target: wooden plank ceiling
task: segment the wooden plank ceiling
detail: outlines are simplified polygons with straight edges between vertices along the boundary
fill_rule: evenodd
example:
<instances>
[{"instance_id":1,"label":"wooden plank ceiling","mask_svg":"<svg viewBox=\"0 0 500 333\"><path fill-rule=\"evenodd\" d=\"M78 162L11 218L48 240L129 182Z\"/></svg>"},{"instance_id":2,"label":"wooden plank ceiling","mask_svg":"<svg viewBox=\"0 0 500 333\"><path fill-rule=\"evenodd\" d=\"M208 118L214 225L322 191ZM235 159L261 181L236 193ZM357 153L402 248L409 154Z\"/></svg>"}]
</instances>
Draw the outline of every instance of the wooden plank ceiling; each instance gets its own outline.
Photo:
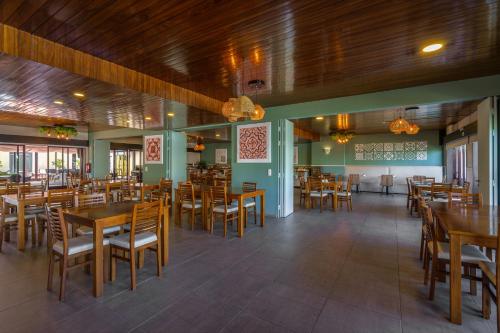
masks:
<instances>
[{"instance_id":1,"label":"wooden plank ceiling","mask_svg":"<svg viewBox=\"0 0 500 333\"><path fill-rule=\"evenodd\" d=\"M418 110L404 111L405 108L401 108L389 109L355 113L347 115L348 123L348 130L358 134L390 133L388 127L390 122L400 115L409 121L420 126L421 130L430 130L445 129L447 125L455 123L476 111L477 107L481 100L474 100L462 102L422 105L418 106ZM293 120L296 128L307 130L317 135L326 135L338 129L338 115L324 117L321 121L315 118L310 118Z\"/></svg>"},{"instance_id":2,"label":"wooden plank ceiling","mask_svg":"<svg viewBox=\"0 0 500 333\"><path fill-rule=\"evenodd\" d=\"M318 99L345 96L500 73L499 26L499 1L453 0L391 1L381 0L365 1L301 0L279 1L218 1L190 0L180 1L144 0L138 1L14 0L0 2L0 23L17 30L15 40L4 31L2 43L7 54L26 58L84 76L89 90L102 93L98 98L107 108L93 108L92 95L87 98L88 108L68 106L68 118L117 126L148 127L135 121L166 101L176 101L190 112L192 107L217 113L223 99L243 93L252 94L245 85L248 80L258 78L266 81L266 87L259 93L258 101L265 106L281 105ZM76 61L68 65L66 57L53 56L31 39L23 37L23 31L56 43L54 49L61 53L62 45L74 50ZM66 77L60 74L57 80L43 80L47 74L35 72L39 81L36 88L71 93L71 89L82 89L66 83ZM445 43L444 50L425 56L420 50L423 45L435 41ZM25 75L18 90L25 92L21 99L33 102L42 94L29 96L23 85L31 89ZM96 60L88 61L90 55L109 62L95 67ZM116 86L101 90L102 82ZM118 93L125 93L125 97L117 100ZM137 73L128 77L127 70ZM10 80L19 80L15 73ZM209 123L221 120L210 118Z\"/></svg>"}]
</instances>

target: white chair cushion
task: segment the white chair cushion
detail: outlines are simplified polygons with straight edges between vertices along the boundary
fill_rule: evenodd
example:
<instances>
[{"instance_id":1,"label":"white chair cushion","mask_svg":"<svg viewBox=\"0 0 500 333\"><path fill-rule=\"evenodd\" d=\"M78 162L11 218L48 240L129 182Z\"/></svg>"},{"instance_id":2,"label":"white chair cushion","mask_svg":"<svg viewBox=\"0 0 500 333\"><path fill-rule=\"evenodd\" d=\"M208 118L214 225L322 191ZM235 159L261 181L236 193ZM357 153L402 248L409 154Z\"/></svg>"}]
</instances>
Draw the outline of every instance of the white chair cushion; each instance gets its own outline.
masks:
<instances>
[{"instance_id":1,"label":"white chair cushion","mask_svg":"<svg viewBox=\"0 0 500 333\"><path fill-rule=\"evenodd\" d=\"M489 262L491 260L487 256L482 253L477 247L469 245L462 245L461 251L462 255L462 262L473 263L477 264L481 261ZM450 258L449 243L445 242L437 242L438 250L438 258L445 260L449 260ZM432 253L433 251L433 247L432 242L429 242L428 245L429 252Z\"/></svg>"},{"instance_id":2,"label":"white chair cushion","mask_svg":"<svg viewBox=\"0 0 500 333\"><path fill-rule=\"evenodd\" d=\"M227 213L234 213L238 211L238 207L236 206L227 206ZM221 205L214 207L214 212L220 213L224 213L224 205Z\"/></svg>"},{"instance_id":3,"label":"white chair cushion","mask_svg":"<svg viewBox=\"0 0 500 333\"><path fill-rule=\"evenodd\" d=\"M351 192L338 192L337 195L339 196L343 196L343 197L347 196L351 196Z\"/></svg>"},{"instance_id":4,"label":"white chair cushion","mask_svg":"<svg viewBox=\"0 0 500 333\"><path fill-rule=\"evenodd\" d=\"M311 197L323 197L328 196L328 193L316 191L311 191L310 194Z\"/></svg>"},{"instance_id":5,"label":"white chair cushion","mask_svg":"<svg viewBox=\"0 0 500 333\"><path fill-rule=\"evenodd\" d=\"M254 201L247 201L249 202L245 202L243 206L246 208L254 207L256 204L256 202Z\"/></svg>"},{"instance_id":6,"label":"white chair cushion","mask_svg":"<svg viewBox=\"0 0 500 333\"><path fill-rule=\"evenodd\" d=\"M83 236L86 235L92 235L93 233L93 229L84 225L76 230L77 235ZM104 228L103 233L105 235L107 235L121 231L120 230L120 226L114 226L110 227Z\"/></svg>"},{"instance_id":7,"label":"white chair cushion","mask_svg":"<svg viewBox=\"0 0 500 333\"><path fill-rule=\"evenodd\" d=\"M448 203L448 199L446 198L434 198L430 201L435 202L439 202Z\"/></svg>"},{"instance_id":8,"label":"white chair cushion","mask_svg":"<svg viewBox=\"0 0 500 333\"><path fill-rule=\"evenodd\" d=\"M93 249L93 237L83 236L81 237L77 237L68 239L68 255L71 255L88 251ZM53 246L53 250L63 255L63 241L57 241ZM109 245L109 239L103 239L103 246Z\"/></svg>"},{"instance_id":9,"label":"white chair cushion","mask_svg":"<svg viewBox=\"0 0 500 333\"><path fill-rule=\"evenodd\" d=\"M182 206L183 208L192 209L193 207L191 202L186 202L188 203L183 203ZM202 208L202 206L201 202L195 201L194 206L195 210L196 209Z\"/></svg>"},{"instance_id":10,"label":"white chair cushion","mask_svg":"<svg viewBox=\"0 0 500 333\"><path fill-rule=\"evenodd\" d=\"M7 214L6 216L5 214L4 221L6 223L14 223L18 221L18 219L17 214Z\"/></svg>"},{"instance_id":11,"label":"white chair cushion","mask_svg":"<svg viewBox=\"0 0 500 333\"><path fill-rule=\"evenodd\" d=\"M328 190L323 190L323 193L330 194L332 194L336 192L334 190L326 189Z\"/></svg>"},{"instance_id":12,"label":"white chair cushion","mask_svg":"<svg viewBox=\"0 0 500 333\"><path fill-rule=\"evenodd\" d=\"M134 249L150 243L157 241L157 237L155 233L151 232L143 232L135 235L135 240ZM124 233L109 239L112 245L118 246L122 248L130 249L130 233Z\"/></svg>"}]
</instances>

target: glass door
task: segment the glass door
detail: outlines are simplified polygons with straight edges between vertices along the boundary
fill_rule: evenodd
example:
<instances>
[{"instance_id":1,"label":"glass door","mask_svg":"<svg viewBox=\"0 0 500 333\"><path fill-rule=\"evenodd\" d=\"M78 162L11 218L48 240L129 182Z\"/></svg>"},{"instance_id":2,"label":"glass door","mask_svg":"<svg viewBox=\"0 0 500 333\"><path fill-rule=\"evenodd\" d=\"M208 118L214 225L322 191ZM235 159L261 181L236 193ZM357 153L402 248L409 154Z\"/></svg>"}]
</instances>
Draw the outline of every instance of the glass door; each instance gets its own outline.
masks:
<instances>
[{"instance_id":1,"label":"glass door","mask_svg":"<svg viewBox=\"0 0 500 333\"><path fill-rule=\"evenodd\" d=\"M0 179L7 179L13 182L22 182L24 177L23 161L24 155L24 145L8 145L2 144L0 147Z\"/></svg>"},{"instance_id":2,"label":"glass door","mask_svg":"<svg viewBox=\"0 0 500 333\"><path fill-rule=\"evenodd\" d=\"M64 183L63 181L63 177L65 161L63 154L63 147L47 146L48 153L47 151L48 156L47 163L48 161L47 170L47 176L49 187L62 187Z\"/></svg>"}]
</instances>

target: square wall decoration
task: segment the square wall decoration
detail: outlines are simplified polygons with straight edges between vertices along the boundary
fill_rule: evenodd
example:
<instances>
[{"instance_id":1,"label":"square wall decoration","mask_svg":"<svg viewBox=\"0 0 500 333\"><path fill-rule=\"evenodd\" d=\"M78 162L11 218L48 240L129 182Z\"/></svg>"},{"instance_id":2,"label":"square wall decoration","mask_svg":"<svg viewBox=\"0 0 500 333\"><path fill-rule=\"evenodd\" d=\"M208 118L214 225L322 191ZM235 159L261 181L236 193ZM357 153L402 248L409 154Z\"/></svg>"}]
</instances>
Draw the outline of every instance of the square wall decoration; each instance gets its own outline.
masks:
<instances>
[{"instance_id":1,"label":"square wall decoration","mask_svg":"<svg viewBox=\"0 0 500 333\"><path fill-rule=\"evenodd\" d=\"M262 123L237 126L237 163L271 163L271 125L270 121L265 123Z\"/></svg>"},{"instance_id":2,"label":"square wall decoration","mask_svg":"<svg viewBox=\"0 0 500 333\"><path fill-rule=\"evenodd\" d=\"M152 135L150 136L144 136L144 148L145 146L144 163L147 164L163 164L163 135Z\"/></svg>"},{"instance_id":3,"label":"square wall decoration","mask_svg":"<svg viewBox=\"0 0 500 333\"><path fill-rule=\"evenodd\" d=\"M422 161L427 159L427 152L428 146L427 141L407 141L409 142L383 143L377 143L355 144L354 149L355 160L362 161L382 161L405 160L409 161L416 160Z\"/></svg>"}]
</instances>

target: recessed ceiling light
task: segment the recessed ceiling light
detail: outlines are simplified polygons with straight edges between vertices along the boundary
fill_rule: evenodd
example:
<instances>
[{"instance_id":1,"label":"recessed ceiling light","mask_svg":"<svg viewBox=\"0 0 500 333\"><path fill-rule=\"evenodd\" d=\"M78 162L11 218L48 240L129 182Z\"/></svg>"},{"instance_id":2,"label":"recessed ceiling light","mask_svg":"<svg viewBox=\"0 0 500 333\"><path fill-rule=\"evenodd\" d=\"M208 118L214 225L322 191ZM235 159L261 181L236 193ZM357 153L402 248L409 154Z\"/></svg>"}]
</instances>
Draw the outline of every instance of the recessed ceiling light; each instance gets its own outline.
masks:
<instances>
[{"instance_id":1,"label":"recessed ceiling light","mask_svg":"<svg viewBox=\"0 0 500 333\"><path fill-rule=\"evenodd\" d=\"M215 136L217 137L220 137L220 134L218 133L217 132Z\"/></svg>"},{"instance_id":2,"label":"recessed ceiling light","mask_svg":"<svg viewBox=\"0 0 500 333\"><path fill-rule=\"evenodd\" d=\"M434 43L432 44L426 45L426 46L422 48L422 50L424 53L428 53L437 51L443 47L443 44L441 43Z\"/></svg>"},{"instance_id":3,"label":"recessed ceiling light","mask_svg":"<svg viewBox=\"0 0 500 333\"><path fill-rule=\"evenodd\" d=\"M149 120L153 119L149 116L145 117L145 120Z\"/></svg>"},{"instance_id":4,"label":"recessed ceiling light","mask_svg":"<svg viewBox=\"0 0 500 333\"><path fill-rule=\"evenodd\" d=\"M75 92L72 94L76 97L82 98L86 96L85 95L83 92Z\"/></svg>"},{"instance_id":5,"label":"recessed ceiling light","mask_svg":"<svg viewBox=\"0 0 500 333\"><path fill-rule=\"evenodd\" d=\"M127 120L126 123L131 123L131 121L129 120Z\"/></svg>"},{"instance_id":6,"label":"recessed ceiling light","mask_svg":"<svg viewBox=\"0 0 500 333\"><path fill-rule=\"evenodd\" d=\"M65 103L61 100L54 100L54 102L53 103L58 105L62 105Z\"/></svg>"},{"instance_id":7,"label":"recessed ceiling light","mask_svg":"<svg viewBox=\"0 0 500 333\"><path fill-rule=\"evenodd\" d=\"M322 120L325 118L322 116L318 116L314 119L318 120Z\"/></svg>"},{"instance_id":8,"label":"recessed ceiling light","mask_svg":"<svg viewBox=\"0 0 500 333\"><path fill-rule=\"evenodd\" d=\"M172 117L174 117L175 114L173 112L169 112L168 111L167 116Z\"/></svg>"}]
</instances>

